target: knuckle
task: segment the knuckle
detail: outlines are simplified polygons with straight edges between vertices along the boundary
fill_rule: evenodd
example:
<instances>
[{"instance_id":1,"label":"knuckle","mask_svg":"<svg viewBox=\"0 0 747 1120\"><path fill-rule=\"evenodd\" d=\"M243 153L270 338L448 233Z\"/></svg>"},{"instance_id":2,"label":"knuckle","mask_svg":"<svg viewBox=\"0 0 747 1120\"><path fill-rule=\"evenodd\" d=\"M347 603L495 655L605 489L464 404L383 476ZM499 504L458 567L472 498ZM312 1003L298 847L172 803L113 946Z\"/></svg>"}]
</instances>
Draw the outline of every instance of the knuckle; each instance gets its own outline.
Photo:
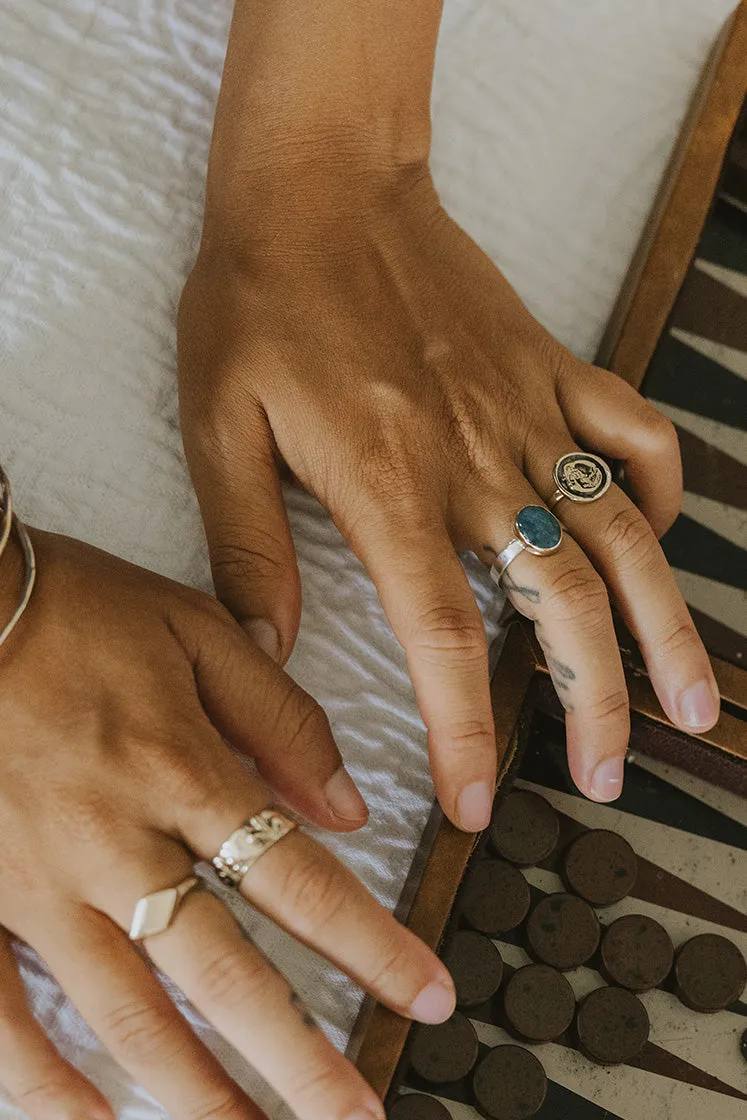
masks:
<instances>
[{"instance_id":1,"label":"knuckle","mask_svg":"<svg viewBox=\"0 0 747 1120\"><path fill-rule=\"evenodd\" d=\"M148 752L143 751L143 757L148 757L149 763L145 769L149 778L165 785L169 792L169 800L185 813L199 815L213 807L221 793L221 777L216 766L205 763L201 764L198 759L205 756L199 744L190 740L189 729L179 744L168 742L161 745L151 745Z\"/></svg>"},{"instance_id":2,"label":"knuckle","mask_svg":"<svg viewBox=\"0 0 747 1120\"><path fill-rule=\"evenodd\" d=\"M111 803L106 797L93 790L78 791L60 790L57 800L60 807L59 829L65 832L69 840L78 842L87 846L95 846L102 849L111 848L111 841L118 822L113 816Z\"/></svg>"},{"instance_id":3,"label":"knuckle","mask_svg":"<svg viewBox=\"0 0 747 1120\"><path fill-rule=\"evenodd\" d=\"M213 781L206 775L199 775L194 768L181 764L169 775L168 782L174 792L173 801L187 817L198 817L214 809L220 789L219 783Z\"/></svg>"},{"instance_id":4,"label":"knuckle","mask_svg":"<svg viewBox=\"0 0 747 1120\"><path fill-rule=\"evenodd\" d=\"M331 727L327 716L319 704L295 685L291 684L282 703L278 707L275 719L275 735L283 743L285 748L292 747L303 749L304 744L332 738Z\"/></svg>"},{"instance_id":5,"label":"knuckle","mask_svg":"<svg viewBox=\"0 0 747 1120\"><path fill-rule=\"evenodd\" d=\"M592 719L602 721L611 721L623 718L627 720L629 716L629 697L626 689L623 687L605 692L589 701L587 707L587 713Z\"/></svg>"},{"instance_id":6,"label":"knuckle","mask_svg":"<svg viewBox=\"0 0 747 1120\"><path fill-rule=\"evenodd\" d=\"M661 453L670 454L679 454L679 442L675 426L665 415L652 406L648 406L643 412L639 421L639 427L642 438L650 450Z\"/></svg>"},{"instance_id":7,"label":"knuckle","mask_svg":"<svg viewBox=\"0 0 747 1120\"><path fill-rule=\"evenodd\" d=\"M494 747L494 727L492 721L477 719L463 721L452 726L447 729L449 748L451 752L472 757L476 750L487 747L492 754Z\"/></svg>"},{"instance_id":8,"label":"knuckle","mask_svg":"<svg viewBox=\"0 0 747 1120\"><path fill-rule=\"evenodd\" d=\"M49 1078L21 1085L15 1085L12 1090L14 1100L28 1116L51 1114L59 1120L77 1120L80 1114L79 1107L76 1102L70 1099L70 1084L61 1078L55 1077L53 1073Z\"/></svg>"},{"instance_id":9,"label":"knuckle","mask_svg":"<svg viewBox=\"0 0 747 1120\"><path fill-rule=\"evenodd\" d=\"M585 626L600 625L603 619L606 624L609 611L609 603L604 583L591 566L584 564L577 564L560 570L552 579L546 594L545 604L553 619L559 623L572 623L576 626Z\"/></svg>"},{"instance_id":10,"label":"knuckle","mask_svg":"<svg viewBox=\"0 0 747 1120\"><path fill-rule=\"evenodd\" d=\"M629 569L639 570L647 568L657 558L659 547L657 540L647 521L635 508L626 506L616 513L605 532L605 545L615 557L617 562Z\"/></svg>"},{"instance_id":11,"label":"knuckle","mask_svg":"<svg viewBox=\"0 0 747 1120\"><path fill-rule=\"evenodd\" d=\"M334 925L346 905L346 892L339 868L334 859L322 852L300 854L286 871L283 887L282 896L286 901L288 911L293 917L294 930L302 937L313 937L319 930L328 929Z\"/></svg>"},{"instance_id":12,"label":"knuckle","mask_svg":"<svg viewBox=\"0 0 747 1120\"><path fill-rule=\"evenodd\" d=\"M102 1034L106 1037L107 1044L118 1056L124 1065L128 1063L156 1065L173 1059L182 1050L182 1041L178 1033L174 1031L172 1020L168 1013L142 998L134 998L130 1001L117 1005L104 1014Z\"/></svg>"},{"instance_id":13,"label":"knuckle","mask_svg":"<svg viewBox=\"0 0 747 1120\"><path fill-rule=\"evenodd\" d=\"M231 543L214 544L210 551L211 568L216 585L228 583L240 585L247 582L254 583L271 579L277 582L287 574L286 554L287 550L286 544L267 532L263 533L254 525L252 547Z\"/></svg>"},{"instance_id":14,"label":"knuckle","mask_svg":"<svg viewBox=\"0 0 747 1120\"><path fill-rule=\"evenodd\" d=\"M235 947L210 956L200 971L197 983L198 988L209 1005L226 1009L251 1006L267 979L267 969L260 956L242 952L241 948Z\"/></svg>"},{"instance_id":15,"label":"knuckle","mask_svg":"<svg viewBox=\"0 0 747 1120\"><path fill-rule=\"evenodd\" d=\"M334 1114L330 1103L344 1091L344 1076L336 1064L329 1060L324 1060L318 1057L313 1065L304 1065L289 1076L288 1095L297 1110L300 1103L310 1115L327 1115Z\"/></svg>"},{"instance_id":16,"label":"knuckle","mask_svg":"<svg viewBox=\"0 0 747 1120\"><path fill-rule=\"evenodd\" d=\"M690 620L683 622L675 622L670 625L657 643L660 657L674 657L690 650L696 651L700 654L702 650L702 642L692 622Z\"/></svg>"},{"instance_id":17,"label":"knuckle","mask_svg":"<svg viewBox=\"0 0 747 1120\"><path fill-rule=\"evenodd\" d=\"M246 1120L246 1102L242 1098L240 1092L237 1088L228 1090L217 1100L213 1100L206 1104L202 1103L197 1105L195 1109L189 1113L188 1120Z\"/></svg>"},{"instance_id":18,"label":"knuckle","mask_svg":"<svg viewBox=\"0 0 747 1120\"><path fill-rule=\"evenodd\" d=\"M392 940L383 949L381 959L373 973L370 984L374 990L384 993L396 993L397 1003L406 1006L411 1003L410 995L414 997L419 989L413 979L413 957L412 946L408 946L400 936Z\"/></svg>"},{"instance_id":19,"label":"knuckle","mask_svg":"<svg viewBox=\"0 0 747 1120\"><path fill-rule=\"evenodd\" d=\"M418 617L418 631L416 643L421 653L439 655L448 654L452 660L459 659L465 662L473 661L484 656L486 643L484 630L481 622L471 610L462 609L452 604L437 604L429 607Z\"/></svg>"}]
</instances>

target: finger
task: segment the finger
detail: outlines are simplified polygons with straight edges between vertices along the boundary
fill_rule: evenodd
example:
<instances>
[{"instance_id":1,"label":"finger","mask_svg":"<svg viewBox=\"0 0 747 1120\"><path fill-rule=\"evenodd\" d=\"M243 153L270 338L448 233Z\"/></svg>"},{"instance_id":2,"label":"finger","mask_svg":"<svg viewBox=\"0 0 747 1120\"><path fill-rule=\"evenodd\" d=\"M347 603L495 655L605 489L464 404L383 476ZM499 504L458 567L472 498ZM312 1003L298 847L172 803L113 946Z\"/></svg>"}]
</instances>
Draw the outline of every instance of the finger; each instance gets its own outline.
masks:
<instances>
[{"instance_id":1,"label":"finger","mask_svg":"<svg viewBox=\"0 0 747 1120\"><path fill-rule=\"evenodd\" d=\"M201 612L195 619L190 615L190 625L181 628L178 620L174 623L192 662L200 700L212 723L229 742L255 760L259 771L272 788L281 793L287 804L322 827L342 831L360 828L367 821L367 807L343 763L324 712L318 704L268 658L256 651L244 633L227 614Z\"/></svg>"},{"instance_id":2,"label":"finger","mask_svg":"<svg viewBox=\"0 0 747 1120\"><path fill-rule=\"evenodd\" d=\"M623 462L627 481L639 507L658 537L662 536L678 516L682 500L682 472L678 442L674 426L625 381L608 371L578 362L567 365L558 383L558 398L570 432L587 449Z\"/></svg>"},{"instance_id":3,"label":"finger","mask_svg":"<svg viewBox=\"0 0 747 1120\"><path fill-rule=\"evenodd\" d=\"M93 1120L114 1120L114 1113L102 1095L79 1073L59 1055L28 1007L23 986L12 951L5 935L0 934L0 1083L32 1120L74 1120L84 1116Z\"/></svg>"},{"instance_id":4,"label":"finger","mask_svg":"<svg viewBox=\"0 0 747 1120\"><path fill-rule=\"evenodd\" d=\"M714 725L719 715L719 694L707 653L695 628L671 570L650 524L619 488L613 485L597 502L577 503L564 499L554 510L590 557L603 578L629 629L639 643L653 686L665 711L674 724L691 733L705 731ZM574 450L570 436L558 434L531 455L530 476L538 487L552 477L552 465L562 455Z\"/></svg>"},{"instance_id":5,"label":"finger","mask_svg":"<svg viewBox=\"0 0 747 1120\"><path fill-rule=\"evenodd\" d=\"M383 1108L371 1088L317 1027L295 992L254 946L246 941L228 910L211 895L189 895L172 926L163 933L147 939L147 948L154 961L177 983L194 1005L282 1096L300 1120L383 1120Z\"/></svg>"},{"instance_id":6,"label":"finger","mask_svg":"<svg viewBox=\"0 0 747 1120\"><path fill-rule=\"evenodd\" d=\"M241 891L252 903L289 932L342 969L379 1000L404 1015L429 1022L442 1022L454 1009L454 989L448 971L428 947L393 918L392 914L379 904L352 873L328 851L298 829L274 844L243 877ZM215 802L181 816L181 831L186 843L203 859L213 859L232 832L251 816L269 806L266 793L235 776L221 805Z\"/></svg>"},{"instance_id":7,"label":"finger","mask_svg":"<svg viewBox=\"0 0 747 1120\"><path fill-rule=\"evenodd\" d=\"M537 557L526 551L520 553L506 571L501 583L514 607L534 622L558 696L566 711L567 755L572 778L582 792L597 802L617 798L622 788L623 768L630 728L627 690L605 585L577 544L567 534L557 552ZM461 504L457 529L460 535L470 533L475 551L484 556L483 544L488 541L497 555L516 536L514 519L521 506L543 504L524 477L513 470L502 482L500 491L475 484Z\"/></svg>"},{"instance_id":8,"label":"finger","mask_svg":"<svg viewBox=\"0 0 747 1120\"><path fill-rule=\"evenodd\" d=\"M259 405L223 422L220 432L206 430L206 425L189 425L185 430L190 467L205 526L214 582L218 597L257 644L277 662L285 663L294 645L300 620L301 592L297 562L274 456L274 442L266 417ZM198 440L195 431L202 432Z\"/></svg>"},{"instance_id":9,"label":"finger","mask_svg":"<svg viewBox=\"0 0 747 1120\"><path fill-rule=\"evenodd\" d=\"M349 542L370 573L394 633L405 650L408 668L427 731L431 766L436 792L445 813L454 824L467 831L478 831L489 823L496 780L496 746L489 686L487 644L483 623L465 574L438 511L425 509L418 502L390 504L369 510L367 517L344 529Z\"/></svg>"},{"instance_id":10,"label":"finger","mask_svg":"<svg viewBox=\"0 0 747 1120\"><path fill-rule=\"evenodd\" d=\"M42 934L35 944L56 978L115 1059L177 1120L190 1120L209 1116L213 1120L264 1120L264 1116L236 1085L206 1047L196 1037L142 957L127 938L105 914L81 906L54 925L54 937ZM132 893L133 876L129 881L126 871L117 883L119 899L136 897L137 890L148 893L140 873L140 886ZM180 871L166 871L163 881L153 880L157 888L179 882ZM126 926L132 914L121 914Z\"/></svg>"}]
</instances>

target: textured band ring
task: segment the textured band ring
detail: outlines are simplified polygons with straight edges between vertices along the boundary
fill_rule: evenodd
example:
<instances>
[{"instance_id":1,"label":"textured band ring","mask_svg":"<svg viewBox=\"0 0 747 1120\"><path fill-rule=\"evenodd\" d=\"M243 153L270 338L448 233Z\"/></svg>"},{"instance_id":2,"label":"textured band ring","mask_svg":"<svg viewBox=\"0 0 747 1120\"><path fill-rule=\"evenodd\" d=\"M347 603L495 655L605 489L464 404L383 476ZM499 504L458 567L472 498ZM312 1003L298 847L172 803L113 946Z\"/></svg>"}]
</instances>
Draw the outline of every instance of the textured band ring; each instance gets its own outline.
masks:
<instances>
[{"instance_id":1,"label":"textured band ring","mask_svg":"<svg viewBox=\"0 0 747 1120\"><path fill-rule=\"evenodd\" d=\"M255 815L233 833L222 845L218 854L212 861L219 877L227 885L238 888L244 876L252 865L271 847L295 828L297 824L274 809L266 809Z\"/></svg>"},{"instance_id":2,"label":"textured band ring","mask_svg":"<svg viewBox=\"0 0 747 1120\"><path fill-rule=\"evenodd\" d=\"M593 502L607 492L612 480L612 475L609 467L603 459L590 453L573 452L560 457L553 468L553 473L556 489L548 504L553 508L564 498L577 502Z\"/></svg>"},{"instance_id":3,"label":"textured band ring","mask_svg":"<svg viewBox=\"0 0 747 1120\"><path fill-rule=\"evenodd\" d=\"M171 924L182 901L191 890L203 884L196 876L191 876L175 886L142 897L136 904L129 933L130 940L140 940L165 931Z\"/></svg>"},{"instance_id":4,"label":"textured band ring","mask_svg":"<svg viewBox=\"0 0 747 1120\"><path fill-rule=\"evenodd\" d=\"M559 521L549 510L539 506L525 506L516 514L515 525L516 535L497 556L490 569L490 577L496 585L501 586L501 579L509 565L521 552L526 551L539 556L555 553L562 543L563 530Z\"/></svg>"}]
</instances>

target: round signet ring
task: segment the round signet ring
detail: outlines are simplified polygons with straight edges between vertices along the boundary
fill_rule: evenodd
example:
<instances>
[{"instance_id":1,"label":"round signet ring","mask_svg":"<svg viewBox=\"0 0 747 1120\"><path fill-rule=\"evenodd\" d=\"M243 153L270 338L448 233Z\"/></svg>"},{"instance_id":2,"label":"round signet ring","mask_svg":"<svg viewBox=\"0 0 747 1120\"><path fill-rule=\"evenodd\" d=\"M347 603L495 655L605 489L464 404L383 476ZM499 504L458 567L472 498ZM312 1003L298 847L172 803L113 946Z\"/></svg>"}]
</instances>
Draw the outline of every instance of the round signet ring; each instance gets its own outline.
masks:
<instances>
[{"instance_id":1,"label":"round signet ring","mask_svg":"<svg viewBox=\"0 0 747 1120\"><path fill-rule=\"evenodd\" d=\"M598 456L584 452L572 452L560 457L554 465L553 474L556 489L548 504L553 508L564 498L577 502L593 502L603 496L609 488L612 478L610 468L604 460Z\"/></svg>"},{"instance_id":2,"label":"round signet ring","mask_svg":"<svg viewBox=\"0 0 747 1120\"><path fill-rule=\"evenodd\" d=\"M525 506L517 513L514 526L516 535L498 555L492 565L490 571L491 578L496 585L501 586L501 579L509 565L521 552L526 551L538 556L548 555L557 551L562 542L563 528L555 515L542 506Z\"/></svg>"}]
</instances>

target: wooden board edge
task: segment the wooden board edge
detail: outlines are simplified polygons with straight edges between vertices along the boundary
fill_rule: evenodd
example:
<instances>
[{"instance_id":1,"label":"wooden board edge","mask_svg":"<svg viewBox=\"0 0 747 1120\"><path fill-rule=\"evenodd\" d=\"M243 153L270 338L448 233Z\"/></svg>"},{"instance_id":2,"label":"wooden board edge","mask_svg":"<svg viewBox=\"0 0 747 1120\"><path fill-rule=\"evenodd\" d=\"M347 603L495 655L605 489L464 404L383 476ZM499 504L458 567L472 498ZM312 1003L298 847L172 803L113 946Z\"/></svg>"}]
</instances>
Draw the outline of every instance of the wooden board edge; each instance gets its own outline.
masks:
<instances>
[{"instance_id":1,"label":"wooden board edge","mask_svg":"<svg viewBox=\"0 0 747 1120\"><path fill-rule=\"evenodd\" d=\"M444 818L439 828L429 854L407 918L407 926L433 949L437 948L451 911L456 893L478 836L462 832ZM524 701L536 668L536 661L524 627L512 626L509 631L491 687L497 744L502 753L499 774L499 787L514 762L520 737L517 730ZM397 1067L411 1022L380 1004L362 1009L365 1025L355 1059L357 1068L382 1099L386 1095ZM357 1024L353 1034L361 1036Z\"/></svg>"},{"instance_id":2,"label":"wooden board edge","mask_svg":"<svg viewBox=\"0 0 747 1120\"><path fill-rule=\"evenodd\" d=\"M747 0L742 0L719 37L696 91L680 135L597 354L596 363L615 372L635 387L639 388L690 265L717 186L727 149L747 92Z\"/></svg>"}]
</instances>

